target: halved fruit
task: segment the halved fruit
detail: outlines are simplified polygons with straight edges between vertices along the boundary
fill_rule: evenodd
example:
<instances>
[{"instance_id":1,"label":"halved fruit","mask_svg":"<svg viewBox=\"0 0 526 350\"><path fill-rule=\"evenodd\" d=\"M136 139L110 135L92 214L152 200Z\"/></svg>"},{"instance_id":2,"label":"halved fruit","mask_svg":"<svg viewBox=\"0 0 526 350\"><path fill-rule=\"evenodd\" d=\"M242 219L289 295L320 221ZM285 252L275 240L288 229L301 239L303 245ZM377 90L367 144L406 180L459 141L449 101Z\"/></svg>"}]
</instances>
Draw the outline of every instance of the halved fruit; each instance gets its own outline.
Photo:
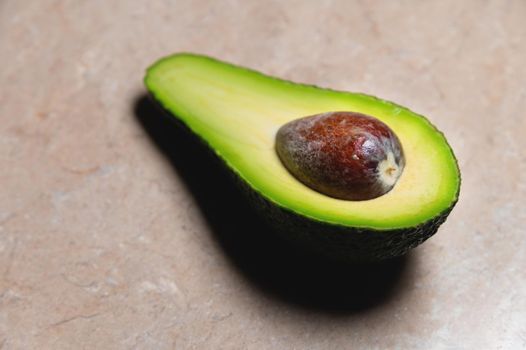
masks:
<instances>
[{"instance_id":1,"label":"halved fruit","mask_svg":"<svg viewBox=\"0 0 526 350\"><path fill-rule=\"evenodd\" d=\"M460 174L455 157L444 136L424 117L393 103L363 94L336 91L289 82L203 56L191 54L177 54L159 60L148 69L144 82L153 97L166 111L182 122L207 145L224 163L258 209L284 236L305 243L310 247L334 258L355 261L370 261L401 255L434 234L458 200L460 184ZM333 198L311 189L299 181L284 167L275 151L275 137L279 128L292 120L329 111L350 111L373 116L389 126L399 138L405 154L405 168L396 185L387 193L371 200L353 201Z\"/></svg>"}]
</instances>

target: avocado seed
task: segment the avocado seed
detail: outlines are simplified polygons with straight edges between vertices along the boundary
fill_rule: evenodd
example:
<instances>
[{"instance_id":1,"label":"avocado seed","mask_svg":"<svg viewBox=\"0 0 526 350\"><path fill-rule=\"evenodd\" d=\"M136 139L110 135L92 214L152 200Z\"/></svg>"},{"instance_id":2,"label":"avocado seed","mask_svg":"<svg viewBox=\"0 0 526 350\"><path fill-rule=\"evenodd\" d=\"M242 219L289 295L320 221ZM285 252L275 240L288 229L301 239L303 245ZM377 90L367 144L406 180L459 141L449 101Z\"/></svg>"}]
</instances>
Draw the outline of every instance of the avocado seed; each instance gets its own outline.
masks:
<instances>
[{"instance_id":1,"label":"avocado seed","mask_svg":"<svg viewBox=\"0 0 526 350\"><path fill-rule=\"evenodd\" d=\"M292 175L309 187L323 194L340 199L351 200L366 200L376 198L390 191L395 185L403 170L405 163L402 147L398 138L386 124L373 117L353 112L328 112L298 119L283 125L278 131L276 137L276 151L282 162Z\"/></svg>"}]
</instances>

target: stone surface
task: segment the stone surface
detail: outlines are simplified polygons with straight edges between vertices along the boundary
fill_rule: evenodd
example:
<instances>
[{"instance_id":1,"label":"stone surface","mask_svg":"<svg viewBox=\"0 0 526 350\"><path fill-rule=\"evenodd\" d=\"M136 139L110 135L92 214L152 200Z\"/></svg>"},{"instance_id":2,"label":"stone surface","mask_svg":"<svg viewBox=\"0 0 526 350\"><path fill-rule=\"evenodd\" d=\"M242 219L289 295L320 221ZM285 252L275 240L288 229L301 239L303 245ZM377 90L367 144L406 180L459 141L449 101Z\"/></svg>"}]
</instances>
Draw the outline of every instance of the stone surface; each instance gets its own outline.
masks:
<instances>
[{"instance_id":1,"label":"stone surface","mask_svg":"<svg viewBox=\"0 0 526 350\"><path fill-rule=\"evenodd\" d=\"M526 44L526 2L521 0L419 1L129 1L5 0L0 3L0 265L0 348L7 349L361 349L399 348L404 349L509 349L526 347L526 259L524 200L526 196ZM179 50L203 53L297 81L382 96L428 116L447 136L456 152L464 176L460 202L440 232L406 258L383 266L342 269L306 261L271 240L212 164L201 157L198 148L164 123L143 97L142 77L145 67L159 57Z\"/></svg>"}]
</instances>

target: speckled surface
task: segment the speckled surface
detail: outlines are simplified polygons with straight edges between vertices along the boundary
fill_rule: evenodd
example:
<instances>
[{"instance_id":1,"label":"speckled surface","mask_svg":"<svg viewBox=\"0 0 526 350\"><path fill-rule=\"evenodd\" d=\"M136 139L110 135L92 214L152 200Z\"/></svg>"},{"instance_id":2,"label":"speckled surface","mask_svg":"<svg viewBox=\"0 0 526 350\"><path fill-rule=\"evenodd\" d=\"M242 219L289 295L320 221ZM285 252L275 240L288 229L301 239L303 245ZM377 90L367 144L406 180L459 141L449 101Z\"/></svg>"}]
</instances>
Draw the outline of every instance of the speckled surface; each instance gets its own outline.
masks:
<instances>
[{"instance_id":1,"label":"speckled surface","mask_svg":"<svg viewBox=\"0 0 526 350\"><path fill-rule=\"evenodd\" d=\"M526 247L525 238L526 158L526 44L526 2L521 0L467 1L127 1L0 1L0 347L4 349L412 349L514 349L526 347ZM194 144L164 122L144 98L143 69L158 57L177 51L204 53L296 81L373 94L397 102L429 117L447 136L458 157L463 176L461 200L438 234L404 259L381 266L344 269L305 261L270 238L227 182Z\"/></svg>"}]
</instances>

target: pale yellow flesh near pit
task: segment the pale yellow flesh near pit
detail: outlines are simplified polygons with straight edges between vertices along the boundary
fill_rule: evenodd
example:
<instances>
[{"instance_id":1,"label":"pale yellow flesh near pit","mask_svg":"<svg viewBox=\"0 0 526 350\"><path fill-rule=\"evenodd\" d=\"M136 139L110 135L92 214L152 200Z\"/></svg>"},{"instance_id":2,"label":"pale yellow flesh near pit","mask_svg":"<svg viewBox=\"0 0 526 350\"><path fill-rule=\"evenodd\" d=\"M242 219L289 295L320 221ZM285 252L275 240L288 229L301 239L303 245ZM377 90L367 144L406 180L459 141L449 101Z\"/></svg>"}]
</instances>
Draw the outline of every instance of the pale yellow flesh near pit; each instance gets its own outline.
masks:
<instances>
[{"instance_id":1,"label":"pale yellow flesh near pit","mask_svg":"<svg viewBox=\"0 0 526 350\"><path fill-rule=\"evenodd\" d=\"M438 215L456 201L460 178L455 158L443 135L424 118L400 106L362 94L340 92L286 82L202 56L187 54L179 54L161 60L149 68L145 80L147 87L156 100L204 140L226 163L234 171L256 191L274 203L302 215L320 221L347 226L369 228L381 230L416 226ZM308 188L293 177L282 164L276 154L274 146L276 132L283 124L298 118L329 111L355 111L373 116L388 124L398 136L404 149L406 160L405 168L395 187L385 195L366 201L350 201L334 199Z\"/></svg>"}]
</instances>

